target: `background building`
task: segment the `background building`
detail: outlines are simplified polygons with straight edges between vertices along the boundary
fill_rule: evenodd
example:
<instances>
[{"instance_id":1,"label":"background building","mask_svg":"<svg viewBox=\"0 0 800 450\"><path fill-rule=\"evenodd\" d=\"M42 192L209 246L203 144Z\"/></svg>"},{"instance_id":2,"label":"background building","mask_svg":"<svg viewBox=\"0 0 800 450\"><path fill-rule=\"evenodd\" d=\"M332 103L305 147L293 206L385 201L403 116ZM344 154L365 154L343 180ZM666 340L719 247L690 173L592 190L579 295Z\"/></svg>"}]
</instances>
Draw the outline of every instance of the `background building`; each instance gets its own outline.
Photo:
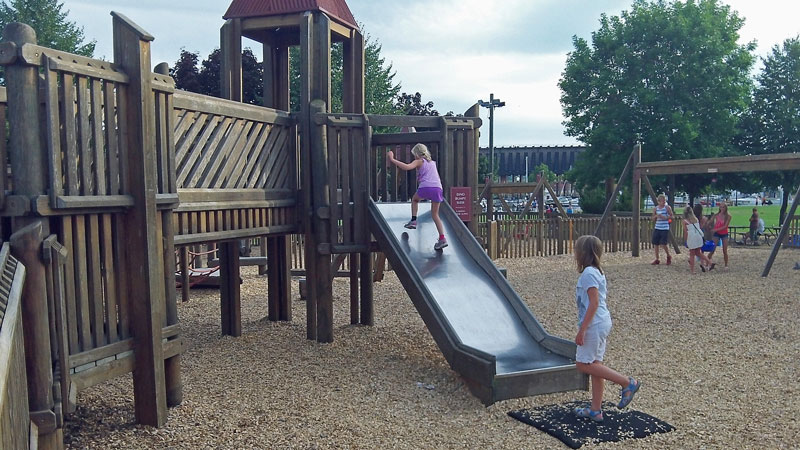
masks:
<instances>
[{"instance_id":1,"label":"background building","mask_svg":"<svg viewBox=\"0 0 800 450\"><path fill-rule=\"evenodd\" d=\"M537 165L545 163L553 172L560 175L564 173L574 166L576 160L585 149L584 145L560 145L558 146L527 146L494 147L495 157L499 162L499 170L498 175L502 177L515 176L525 177L526 173L526 156L528 172L532 172ZM480 155L489 158L489 147L480 149Z\"/></svg>"}]
</instances>

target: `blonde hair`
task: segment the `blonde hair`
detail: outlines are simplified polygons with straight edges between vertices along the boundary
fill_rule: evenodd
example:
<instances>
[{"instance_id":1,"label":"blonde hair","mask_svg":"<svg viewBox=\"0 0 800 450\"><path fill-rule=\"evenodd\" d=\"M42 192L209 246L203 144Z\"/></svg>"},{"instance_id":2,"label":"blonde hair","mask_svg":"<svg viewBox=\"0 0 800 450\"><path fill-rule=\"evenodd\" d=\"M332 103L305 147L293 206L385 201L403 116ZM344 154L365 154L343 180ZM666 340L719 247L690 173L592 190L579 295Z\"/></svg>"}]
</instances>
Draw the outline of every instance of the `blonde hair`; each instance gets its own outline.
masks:
<instances>
[{"instance_id":1,"label":"blonde hair","mask_svg":"<svg viewBox=\"0 0 800 450\"><path fill-rule=\"evenodd\" d=\"M578 272L582 273L586 267L593 266L603 273L601 265L601 258L603 251L603 246L601 240L595 236L591 235L582 235L576 241L574 247L576 263L577 263Z\"/></svg>"},{"instance_id":2,"label":"blonde hair","mask_svg":"<svg viewBox=\"0 0 800 450\"><path fill-rule=\"evenodd\" d=\"M724 216L723 217L727 218L731 217L730 213L728 211L728 206L727 202L723 201L719 203L719 210L717 214L721 214ZM724 206L725 210L724 214L722 214L722 209Z\"/></svg>"},{"instance_id":3,"label":"blonde hair","mask_svg":"<svg viewBox=\"0 0 800 450\"><path fill-rule=\"evenodd\" d=\"M697 217L695 215L692 207L690 206L686 206L684 210L684 218L690 223L694 223L698 221Z\"/></svg>"},{"instance_id":4,"label":"blonde hair","mask_svg":"<svg viewBox=\"0 0 800 450\"><path fill-rule=\"evenodd\" d=\"M428 161L432 161L432 158L427 146L421 143L417 143L411 150L412 154L416 157L420 157Z\"/></svg>"}]
</instances>

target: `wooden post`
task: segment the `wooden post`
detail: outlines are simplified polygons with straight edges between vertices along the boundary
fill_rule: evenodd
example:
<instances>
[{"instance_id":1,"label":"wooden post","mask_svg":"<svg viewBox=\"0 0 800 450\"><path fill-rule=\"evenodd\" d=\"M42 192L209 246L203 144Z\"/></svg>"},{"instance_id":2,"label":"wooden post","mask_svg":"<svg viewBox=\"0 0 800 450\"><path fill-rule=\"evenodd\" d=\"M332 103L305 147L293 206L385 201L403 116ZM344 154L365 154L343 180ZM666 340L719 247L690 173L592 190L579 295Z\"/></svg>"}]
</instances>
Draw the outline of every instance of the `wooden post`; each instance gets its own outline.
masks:
<instances>
[{"instance_id":1,"label":"wooden post","mask_svg":"<svg viewBox=\"0 0 800 450\"><path fill-rule=\"evenodd\" d=\"M262 238L262 245L263 253L267 258L268 264L266 272L268 276L268 319L272 321L291 321L291 280L290 241L288 235L268 236ZM264 106L289 111L289 51L288 46L275 44L264 44ZM262 273L261 267L258 273Z\"/></svg>"},{"instance_id":2,"label":"wooden post","mask_svg":"<svg viewBox=\"0 0 800 450\"><path fill-rule=\"evenodd\" d=\"M303 221L306 280L307 292L306 300L307 314L307 340L317 340L317 289L316 284L310 280L317 280L316 259L317 243L313 228L313 199L312 192L313 186L310 139L312 122L309 110L311 99L312 84L311 75L315 57L312 49L314 32L313 17L312 13L306 13L301 21L300 28L300 79L301 87L299 95L302 110L299 118L301 135L300 139L301 149L300 153L302 185L301 217Z\"/></svg>"},{"instance_id":3,"label":"wooden post","mask_svg":"<svg viewBox=\"0 0 800 450\"><path fill-rule=\"evenodd\" d=\"M622 183L633 164L635 149L629 157L619 178L618 179L618 184L613 184L611 194L608 198L606 206L603 214L593 234L599 237L599 234L606 219L613 209L613 206L616 200L618 193L618 185ZM607 191L608 189L608 183L607 185ZM607 181L612 179L608 179Z\"/></svg>"},{"instance_id":4,"label":"wooden post","mask_svg":"<svg viewBox=\"0 0 800 450\"><path fill-rule=\"evenodd\" d=\"M120 13L113 12L114 61L129 77L127 109L120 114L127 127L126 140L127 147L126 158L127 178L131 196L134 200L134 207L129 209L126 216L126 246L127 264L131 271L131 279L137 280L138 289L130 289L131 320L134 338L135 366L133 372L136 419L138 423L159 427L165 424L167 419L167 407L162 342L163 304L165 296L163 279L163 263L159 265L162 256L159 252L155 226L157 222L156 200L157 184L155 144L155 108L151 81L150 42L154 38Z\"/></svg>"},{"instance_id":5,"label":"wooden post","mask_svg":"<svg viewBox=\"0 0 800 450\"><path fill-rule=\"evenodd\" d=\"M762 277L766 277L769 273L782 243L785 241L787 235L793 218L800 202L800 186L795 195L791 206L786 215L780 231L771 250L770 255L762 273Z\"/></svg>"},{"instance_id":6,"label":"wooden post","mask_svg":"<svg viewBox=\"0 0 800 450\"><path fill-rule=\"evenodd\" d=\"M157 211L161 216L161 228L156 231L161 236L162 260L163 264L159 268L164 277L166 325L170 326L178 324L177 299L175 284L176 262L175 257L173 213L171 208ZM166 397L168 407L178 406L182 402L181 355L179 353L164 361ZM155 67L154 71L162 75L169 76L169 65L163 61ZM165 193L177 194L177 186L166 183L162 188ZM172 113L172 101L171 94L166 97L166 110ZM172 163L168 177L172 180L176 180L175 167ZM171 128L172 122L170 122L164 128Z\"/></svg>"},{"instance_id":7,"label":"wooden post","mask_svg":"<svg viewBox=\"0 0 800 450\"><path fill-rule=\"evenodd\" d=\"M236 18L227 20L221 28L220 35L221 45L220 66L221 74L220 81L221 97L236 101L242 101L242 47L241 42L242 36L241 23L241 19Z\"/></svg>"},{"instance_id":8,"label":"wooden post","mask_svg":"<svg viewBox=\"0 0 800 450\"><path fill-rule=\"evenodd\" d=\"M181 286L182 302L188 302L190 297L190 282L191 284L189 261L189 246L184 246L179 249L179 255L181 271Z\"/></svg>"},{"instance_id":9,"label":"wooden post","mask_svg":"<svg viewBox=\"0 0 800 450\"><path fill-rule=\"evenodd\" d=\"M632 240L632 257L640 257L641 237L641 227L640 223L641 205L641 175L637 167L641 162L641 144L635 144L633 152L633 158L632 165L633 169L632 184L632 213L633 217Z\"/></svg>"},{"instance_id":10,"label":"wooden post","mask_svg":"<svg viewBox=\"0 0 800 450\"><path fill-rule=\"evenodd\" d=\"M12 221L11 251L13 255L25 266L26 278L22 294L21 303L30 418L38 427L40 447L48 449L63 448L63 433L57 426L54 409L52 355L48 303L46 288L46 268L42 260L42 242L50 233L49 221L40 218L20 217ZM14 178L13 185L14 194L30 198L47 194L47 158L41 129L38 67L18 62L5 68L7 91L10 144L8 153ZM3 30L3 41L16 44L18 48L24 44L37 44L35 31L27 25L19 23L11 23Z\"/></svg>"},{"instance_id":11,"label":"wooden post","mask_svg":"<svg viewBox=\"0 0 800 450\"><path fill-rule=\"evenodd\" d=\"M488 254L491 259L494 260L498 258L498 225L496 221L492 220L487 222L488 228L488 234L487 238L488 242Z\"/></svg>"},{"instance_id":12,"label":"wooden post","mask_svg":"<svg viewBox=\"0 0 800 450\"><path fill-rule=\"evenodd\" d=\"M306 305L314 305L316 310L307 309L308 314L316 314L316 338L318 342L333 342L333 318L331 260L330 255L319 252L319 244L331 243L329 233L330 227L329 220L322 215L330 206L330 199L327 156L327 130L325 125L316 125L312 119L316 113L326 113L330 104L330 48L331 44L330 27L330 19L323 13L308 13L307 17L311 19L307 25L309 37L303 38L307 33L301 31L301 52L306 54L307 67L301 60L301 78L307 78L309 102L302 104L304 118L309 134L307 143L310 183L312 193L309 205L311 217L311 234L315 238L305 244L312 244L305 267L313 266L314 277L309 276L309 300Z\"/></svg>"},{"instance_id":13,"label":"wooden post","mask_svg":"<svg viewBox=\"0 0 800 450\"><path fill-rule=\"evenodd\" d=\"M290 250L287 236L267 237L267 257L269 266L268 275L268 317L270 321L291 321L291 288L290 261Z\"/></svg>"},{"instance_id":14,"label":"wooden post","mask_svg":"<svg viewBox=\"0 0 800 450\"><path fill-rule=\"evenodd\" d=\"M240 288L239 270L240 266L238 245L238 241L228 241L219 244L220 291L221 307L221 330L222 334L237 337L241 335L241 311Z\"/></svg>"},{"instance_id":15,"label":"wooden post","mask_svg":"<svg viewBox=\"0 0 800 450\"><path fill-rule=\"evenodd\" d=\"M559 215L556 219L556 230L555 235L557 239L557 254L564 254L564 240L562 239L563 233L563 217Z\"/></svg>"},{"instance_id":16,"label":"wooden post","mask_svg":"<svg viewBox=\"0 0 800 450\"><path fill-rule=\"evenodd\" d=\"M361 253L359 266L360 272L360 323L363 325L374 325L373 271L375 266L373 256L371 252ZM368 117L364 114L364 147L366 168L375 168L375 163L371 153L371 144L372 128L369 124ZM366 179L364 184L365 192L361 194L365 197L364 204L367 205L370 200L369 186L372 186L372 180L375 175L372 170L366 170ZM365 238L365 243L371 243L371 236L368 232ZM363 78L362 76L361 88L363 91ZM363 105L363 95L362 95L360 105ZM361 39L363 53L363 35ZM367 223L363 225L367 230ZM363 66L363 57L361 63Z\"/></svg>"},{"instance_id":17,"label":"wooden post","mask_svg":"<svg viewBox=\"0 0 800 450\"><path fill-rule=\"evenodd\" d=\"M322 217L321 212L330 207L330 197L328 181L327 152L327 133L325 125L314 125L311 131L311 168L314 185L313 198L313 226L317 244L330 243L328 219ZM314 265L318 276L314 279L309 279L309 284L316 284L317 302L317 342L333 342L333 316L331 259L329 255L322 254L318 249L314 249L313 259L306 263ZM320 100L313 100L310 106L310 112L312 116L317 113L322 113L326 111L326 104Z\"/></svg>"},{"instance_id":18,"label":"wooden post","mask_svg":"<svg viewBox=\"0 0 800 450\"><path fill-rule=\"evenodd\" d=\"M488 186L487 185L486 192L487 206L486 219L487 223L495 220L494 216L493 205L493 198L492 187L493 183L490 177L486 182Z\"/></svg>"},{"instance_id":19,"label":"wooden post","mask_svg":"<svg viewBox=\"0 0 800 450\"><path fill-rule=\"evenodd\" d=\"M469 135L467 145L469 149L467 157L469 159L467 164L468 172L467 186L471 188L472 196L472 216L468 226L473 236L477 236L478 232L478 218L481 210L479 202L478 183L479 151L479 139L480 135L479 128L474 128ZM479 117L480 113L480 105L476 103L465 112L465 117Z\"/></svg>"},{"instance_id":20,"label":"wooden post","mask_svg":"<svg viewBox=\"0 0 800 450\"><path fill-rule=\"evenodd\" d=\"M612 248L612 252L618 252L618 226L617 217L614 213L611 216L611 226L612 224L611 230Z\"/></svg>"},{"instance_id":21,"label":"wooden post","mask_svg":"<svg viewBox=\"0 0 800 450\"><path fill-rule=\"evenodd\" d=\"M262 236L259 241L260 255L267 258L267 236ZM268 264L258 265L258 275L264 275L268 273Z\"/></svg>"}]
</instances>

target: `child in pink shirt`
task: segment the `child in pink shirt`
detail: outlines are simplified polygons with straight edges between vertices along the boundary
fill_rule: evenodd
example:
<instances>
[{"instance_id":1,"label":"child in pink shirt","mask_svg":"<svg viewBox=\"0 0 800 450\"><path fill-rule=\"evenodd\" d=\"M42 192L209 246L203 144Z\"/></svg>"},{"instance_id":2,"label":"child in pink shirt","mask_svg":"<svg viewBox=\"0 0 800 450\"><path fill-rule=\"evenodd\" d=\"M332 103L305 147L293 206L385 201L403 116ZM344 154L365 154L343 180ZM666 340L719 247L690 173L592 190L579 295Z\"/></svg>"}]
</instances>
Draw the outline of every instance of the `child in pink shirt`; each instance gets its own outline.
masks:
<instances>
[{"instance_id":1,"label":"child in pink shirt","mask_svg":"<svg viewBox=\"0 0 800 450\"><path fill-rule=\"evenodd\" d=\"M417 190L412 199L411 210L412 215L410 221L403 226L409 229L417 229L417 219L418 205L421 199L431 200L431 215L438 231L439 237L433 249L440 250L448 245L444 235L444 229L439 216L439 208L442 201L444 201L442 185L437 169L436 162L432 160L429 150L424 144L418 143L413 147L411 151L415 158L411 163L404 163L395 159L392 150L387 153L387 159L401 169L406 171L417 169Z\"/></svg>"}]
</instances>

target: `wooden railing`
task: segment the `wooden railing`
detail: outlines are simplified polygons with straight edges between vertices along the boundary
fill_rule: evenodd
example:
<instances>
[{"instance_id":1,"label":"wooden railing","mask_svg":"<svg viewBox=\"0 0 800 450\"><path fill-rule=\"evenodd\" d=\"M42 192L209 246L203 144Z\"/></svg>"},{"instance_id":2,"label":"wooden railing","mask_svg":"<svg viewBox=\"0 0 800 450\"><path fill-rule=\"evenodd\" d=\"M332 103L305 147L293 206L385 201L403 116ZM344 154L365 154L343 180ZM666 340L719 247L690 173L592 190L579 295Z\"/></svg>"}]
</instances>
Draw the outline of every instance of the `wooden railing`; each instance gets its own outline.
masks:
<instances>
[{"instance_id":1,"label":"wooden railing","mask_svg":"<svg viewBox=\"0 0 800 450\"><path fill-rule=\"evenodd\" d=\"M28 408L28 398L25 363L25 355L22 325L21 296L25 274L24 267L9 254L9 243L4 243L0 252L0 448L13 449L36 448L29 447L30 439L36 437L34 432L30 437L31 424Z\"/></svg>"},{"instance_id":2,"label":"wooden railing","mask_svg":"<svg viewBox=\"0 0 800 450\"><path fill-rule=\"evenodd\" d=\"M547 256L573 253L573 242L580 236L593 233L600 219L599 217L583 218L567 218L556 217L543 219L514 219L490 222L483 222L479 224L477 237L484 243L484 247L492 258L521 258L537 256ZM632 217L620 217L612 216L603 228L599 237L603 242L605 252L630 251L634 223ZM652 222L647 218L641 220L639 226L643 236L649 235L652 230ZM642 242L642 249L652 248L648 240Z\"/></svg>"},{"instance_id":3,"label":"wooden railing","mask_svg":"<svg viewBox=\"0 0 800 450\"><path fill-rule=\"evenodd\" d=\"M176 144L177 183L179 189L195 188L216 189L294 189L294 153L288 150L293 148L293 121L288 113L280 111L177 90L173 96L176 124L173 130Z\"/></svg>"}]
</instances>

